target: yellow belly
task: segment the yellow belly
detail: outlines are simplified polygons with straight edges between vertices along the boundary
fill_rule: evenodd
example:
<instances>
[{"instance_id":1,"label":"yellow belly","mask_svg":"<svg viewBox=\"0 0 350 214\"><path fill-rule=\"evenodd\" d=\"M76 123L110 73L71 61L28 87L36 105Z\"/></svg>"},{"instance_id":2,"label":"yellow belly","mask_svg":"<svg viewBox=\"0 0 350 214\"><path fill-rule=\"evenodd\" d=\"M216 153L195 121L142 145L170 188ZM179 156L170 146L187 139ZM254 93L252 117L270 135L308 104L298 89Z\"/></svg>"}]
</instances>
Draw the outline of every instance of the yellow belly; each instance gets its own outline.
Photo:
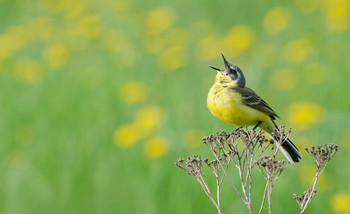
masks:
<instances>
[{"instance_id":1,"label":"yellow belly","mask_svg":"<svg viewBox=\"0 0 350 214\"><path fill-rule=\"evenodd\" d=\"M220 86L214 85L210 90L208 95L207 102L208 107L211 112L216 116L222 120L232 123L238 126L252 125L256 125L260 120L263 124L261 126L264 130L269 131L273 126L272 122L268 115L262 112L252 108L242 103L242 98L240 94L231 89L225 88L220 88Z\"/></svg>"}]
</instances>

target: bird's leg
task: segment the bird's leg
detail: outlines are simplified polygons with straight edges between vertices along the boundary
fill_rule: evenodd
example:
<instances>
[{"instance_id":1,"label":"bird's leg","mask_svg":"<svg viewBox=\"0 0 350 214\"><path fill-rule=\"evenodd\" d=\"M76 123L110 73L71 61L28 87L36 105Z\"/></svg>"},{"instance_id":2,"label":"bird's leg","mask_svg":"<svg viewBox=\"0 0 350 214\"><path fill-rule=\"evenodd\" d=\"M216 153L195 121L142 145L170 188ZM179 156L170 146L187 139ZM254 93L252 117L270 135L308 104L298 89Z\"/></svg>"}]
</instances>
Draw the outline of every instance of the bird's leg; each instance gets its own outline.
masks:
<instances>
[{"instance_id":1,"label":"bird's leg","mask_svg":"<svg viewBox=\"0 0 350 214\"><path fill-rule=\"evenodd\" d=\"M239 127L237 128L231 132L231 134L236 132L243 127ZM227 140L229 137L228 135Z\"/></svg>"},{"instance_id":2,"label":"bird's leg","mask_svg":"<svg viewBox=\"0 0 350 214\"><path fill-rule=\"evenodd\" d=\"M255 132L255 129L261 125L262 123L260 120L258 123L253 129Z\"/></svg>"},{"instance_id":3,"label":"bird's leg","mask_svg":"<svg viewBox=\"0 0 350 214\"><path fill-rule=\"evenodd\" d=\"M244 127L241 127L243 126L239 127L233 131L235 132Z\"/></svg>"}]
</instances>

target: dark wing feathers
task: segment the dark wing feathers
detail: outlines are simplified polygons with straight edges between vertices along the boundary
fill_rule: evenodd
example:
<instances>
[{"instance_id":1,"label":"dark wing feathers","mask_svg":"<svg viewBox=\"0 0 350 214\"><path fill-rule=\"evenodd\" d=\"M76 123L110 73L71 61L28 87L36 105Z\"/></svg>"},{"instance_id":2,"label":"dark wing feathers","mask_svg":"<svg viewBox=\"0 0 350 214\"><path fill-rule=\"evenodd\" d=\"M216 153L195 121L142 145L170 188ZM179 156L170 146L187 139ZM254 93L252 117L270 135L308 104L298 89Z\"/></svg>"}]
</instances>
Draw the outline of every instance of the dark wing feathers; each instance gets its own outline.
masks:
<instances>
[{"instance_id":1,"label":"dark wing feathers","mask_svg":"<svg viewBox=\"0 0 350 214\"><path fill-rule=\"evenodd\" d=\"M242 88L240 87L236 87L232 89L234 90L242 95L242 102L246 105L250 107L263 112L270 116L271 119L275 120L275 117L279 118L279 117L268 104L251 89L246 87Z\"/></svg>"}]
</instances>

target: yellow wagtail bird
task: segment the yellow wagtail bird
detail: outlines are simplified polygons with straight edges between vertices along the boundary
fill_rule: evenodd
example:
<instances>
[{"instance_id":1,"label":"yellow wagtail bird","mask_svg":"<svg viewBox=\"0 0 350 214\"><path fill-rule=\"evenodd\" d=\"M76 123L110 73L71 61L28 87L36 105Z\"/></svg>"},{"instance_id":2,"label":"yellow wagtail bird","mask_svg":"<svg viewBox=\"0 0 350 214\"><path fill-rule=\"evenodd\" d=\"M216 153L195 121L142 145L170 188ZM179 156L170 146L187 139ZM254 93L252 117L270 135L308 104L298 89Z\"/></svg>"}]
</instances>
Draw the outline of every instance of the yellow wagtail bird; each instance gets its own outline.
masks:
<instances>
[{"instance_id":1,"label":"yellow wagtail bird","mask_svg":"<svg viewBox=\"0 0 350 214\"><path fill-rule=\"evenodd\" d=\"M246 81L242 71L240 68L227 62L224 56L222 55L224 61L225 67L223 70L209 66L217 71L216 80L209 92L207 99L207 103L208 107L213 114L222 120L232 123L240 127L254 125L254 129L258 127L262 128L276 143L277 141L270 135L277 126L274 120L279 117L268 104L251 89L245 86ZM298 162L302 157L296 146L287 138L286 138L279 148L285 156L291 163Z\"/></svg>"}]
</instances>

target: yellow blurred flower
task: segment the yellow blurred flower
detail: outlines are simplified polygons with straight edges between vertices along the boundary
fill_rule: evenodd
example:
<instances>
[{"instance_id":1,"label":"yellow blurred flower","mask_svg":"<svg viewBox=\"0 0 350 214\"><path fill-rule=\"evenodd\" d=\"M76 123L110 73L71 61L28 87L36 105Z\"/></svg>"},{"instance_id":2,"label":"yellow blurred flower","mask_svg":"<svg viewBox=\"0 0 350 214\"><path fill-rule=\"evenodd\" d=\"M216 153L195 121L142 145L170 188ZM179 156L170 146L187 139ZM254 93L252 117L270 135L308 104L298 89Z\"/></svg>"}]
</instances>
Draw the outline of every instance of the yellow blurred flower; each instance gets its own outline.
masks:
<instances>
[{"instance_id":1,"label":"yellow blurred flower","mask_svg":"<svg viewBox=\"0 0 350 214\"><path fill-rule=\"evenodd\" d=\"M304 165L301 169L299 173L300 179L304 184L306 186L310 185L313 180L315 176L316 170L316 165ZM329 187L329 180L325 172L319 178L317 182L317 189L319 192L323 192L326 191Z\"/></svg>"},{"instance_id":2,"label":"yellow blurred flower","mask_svg":"<svg viewBox=\"0 0 350 214\"><path fill-rule=\"evenodd\" d=\"M288 25L290 17L289 12L286 8L282 7L276 7L269 10L264 17L263 22L264 27L266 31L272 34L276 34L280 33L285 30Z\"/></svg>"},{"instance_id":3,"label":"yellow blurred flower","mask_svg":"<svg viewBox=\"0 0 350 214\"><path fill-rule=\"evenodd\" d=\"M145 145L145 154L151 158L157 158L162 156L167 153L169 145L169 144L166 138L156 136L147 141Z\"/></svg>"},{"instance_id":4,"label":"yellow blurred flower","mask_svg":"<svg viewBox=\"0 0 350 214\"><path fill-rule=\"evenodd\" d=\"M202 139L204 136L204 135L203 131L196 129L192 129L194 130L189 130L189 131L185 133L185 143L188 148L192 149L200 147L200 146L202 143Z\"/></svg>"},{"instance_id":5,"label":"yellow blurred flower","mask_svg":"<svg viewBox=\"0 0 350 214\"><path fill-rule=\"evenodd\" d=\"M30 31L26 28L22 26L11 26L4 34L0 35L0 61L10 58L15 52L27 46L31 39L30 35Z\"/></svg>"},{"instance_id":6,"label":"yellow blurred flower","mask_svg":"<svg viewBox=\"0 0 350 214\"><path fill-rule=\"evenodd\" d=\"M15 48L16 44L14 39L7 35L0 35L0 62L9 58L13 55Z\"/></svg>"},{"instance_id":7,"label":"yellow blurred flower","mask_svg":"<svg viewBox=\"0 0 350 214\"><path fill-rule=\"evenodd\" d=\"M120 30L109 30L104 34L102 42L103 42L103 48L104 48L114 53L122 53L122 52L127 50L128 46L128 41L126 33Z\"/></svg>"},{"instance_id":8,"label":"yellow blurred flower","mask_svg":"<svg viewBox=\"0 0 350 214\"><path fill-rule=\"evenodd\" d=\"M293 129L299 130L303 130L307 129L314 124L315 124L321 121L324 117L326 113L325 109L322 106L315 104L307 102L294 102L288 109L288 113L289 117L288 119Z\"/></svg>"},{"instance_id":9,"label":"yellow blurred flower","mask_svg":"<svg viewBox=\"0 0 350 214\"><path fill-rule=\"evenodd\" d=\"M30 21L29 28L31 31L32 37L33 39L42 40L46 41L47 40L51 39L54 35L54 25L51 18L47 16L40 16L42 17L38 17Z\"/></svg>"},{"instance_id":10,"label":"yellow blurred flower","mask_svg":"<svg viewBox=\"0 0 350 214\"><path fill-rule=\"evenodd\" d=\"M335 212L346 213L350 213L350 194L335 194L331 199L330 203L331 209Z\"/></svg>"},{"instance_id":11,"label":"yellow blurred flower","mask_svg":"<svg viewBox=\"0 0 350 214\"><path fill-rule=\"evenodd\" d=\"M306 0L308 1L302 0L294 0L294 2L295 6L302 12L305 13L310 13L318 9L320 5L320 1L318 0Z\"/></svg>"},{"instance_id":12,"label":"yellow blurred flower","mask_svg":"<svg viewBox=\"0 0 350 214\"><path fill-rule=\"evenodd\" d=\"M53 14L62 13L66 8L65 1L63 0L59 1L51 0L45 0L41 1L41 2L44 7L46 11Z\"/></svg>"},{"instance_id":13,"label":"yellow blurred flower","mask_svg":"<svg viewBox=\"0 0 350 214\"><path fill-rule=\"evenodd\" d=\"M23 48L27 46L31 39L31 34L29 29L23 26L17 25L19 26L13 26L8 29L6 33L9 37L14 38L12 39L16 41L13 45L14 50L18 50Z\"/></svg>"},{"instance_id":14,"label":"yellow blurred flower","mask_svg":"<svg viewBox=\"0 0 350 214\"><path fill-rule=\"evenodd\" d=\"M138 125L134 124L129 124L118 127L114 132L113 137L114 142L117 146L124 147L124 148L133 146L136 143L145 137L145 134L143 130Z\"/></svg>"},{"instance_id":15,"label":"yellow blurred flower","mask_svg":"<svg viewBox=\"0 0 350 214\"><path fill-rule=\"evenodd\" d=\"M73 0L75 1L67 0L62 0L58 1L52 0L41 0L43 7L44 5L45 11L46 11L53 14L66 13L65 15L71 16L71 18L75 17L80 14L81 14L81 12L87 8L87 1L79 0Z\"/></svg>"},{"instance_id":16,"label":"yellow blurred flower","mask_svg":"<svg viewBox=\"0 0 350 214\"><path fill-rule=\"evenodd\" d=\"M135 120L135 124L146 132L148 133L163 124L165 118L163 117L165 116L163 111L159 107L153 106L148 106L140 109L136 114Z\"/></svg>"},{"instance_id":17,"label":"yellow blurred flower","mask_svg":"<svg viewBox=\"0 0 350 214\"><path fill-rule=\"evenodd\" d=\"M166 72L169 71L173 71L182 67L185 65L187 58L187 56L185 48L182 46L173 46L166 50L159 56L158 61L159 66L163 69L161 70Z\"/></svg>"},{"instance_id":18,"label":"yellow blurred flower","mask_svg":"<svg viewBox=\"0 0 350 214\"><path fill-rule=\"evenodd\" d=\"M67 64L67 62L69 58L69 51L67 47L65 45L61 44L52 44L54 45L50 45L46 50L44 54L44 56L48 64L51 68L59 68Z\"/></svg>"},{"instance_id":19,"label":"yellow blurred flower","mask_svg":"<svg viewBox=\"0 0 350 214\"><path fill-rule=\"evenodd\" d=\"M296 39L298 40L294 40L287 43L284 48L284 56L287 62L292 63L300 63L307 59L314 51L314 48L310 41L307 39Z\"/></svg>"},{"instance_id":20,"label":"yellow blurred flower","mask_svg":"<svg viewBox=\"0 0 350 214\"><path fill-rule=\"evenodd\" d=\"M122 11L128 8L129 6L130 8L130 2L132 1L124 0L119 0L117 1L108 1L108 3L110 3L113 9L117 11Z\"/></svg>"},{"instance_id":21,"label":"yellow blurred flower","mask_svg":"<svg viewBox=\"0 0 350 214\"><path fill-rule=\"evenodd\" d=\"M326 5L325 3L324 11L326 18L326 25L328 29L329 30L335 32L342 32L347 30L348 29L349 19L349 14L350 2L347 0L326 0Z\"/></svg>"},{"instance_id":22,"label":"yellow blurred flower","mask_svg":"<svg viewBox=\"0 0 350 214\"><path fill-rule=\"evenodd\" d=\"M253 29L249 26L245 25L239 25L232 27L228 32L224 39L221 41L223 42L222 46L226 54L230 55L231 59L233 57L239 56L243 54L250 48L253 43L255 39L255 33Z\"/></svg>"},{"instance_id":23,"label":"yellow blurred flower","mask_svg":"<svg viewBox=\"0 0 350 214\"><path fill-rule=\"evenodd\" d=\"M91 14L89 15L84 16L79 20L77 28L77 34L89 39L91 39L95 38L99 36L102 30L102 24L99 16Z\"/></svg>"},{"instance_id":24,"label":"yellow blurred flower","mask_svg":"<svg viewBox=\"0 0 350 214\"><path fill-rule=\"evenodd\" d=\"M222 51L222 44L217 36L213 35L215 36L209 36L199 40L196 45L196 54L197 58L204 61L208 61L214 59L219 56L219 55Z\"/></svg>"},{"instance_id":25,"label":"yellow blurred flower","mask_svg":"<svg viewBox=\"0 0 350 214\"><path fill-rule=\"evenodd\" d=\"M153 10L147 15L146 22L147 31L153 34L161 33L163 31L171 27L173 23L174 19L174 16L171 10L168 8L162 7L160 7Z\"/></svg>"},{"instance_id":26,"label":"yellow blurred flower","mask_svg":"<svg viewBox=\"0 0 350 214\"><path fill-rule=\"evenodd\" d=\"M65 18L72 19L76 18L81 15L86 11L87 11L89 6L88 1L80 0L76 0L72 1L70 0L66 0L64 1L68 2L67 9L67 11L65 15ZM119 2L120 0L116 1Z\"/></svg>"},{"instance_id":27,"label":"yellow blurred flower","mask_svg":"<svg viewBox=\"0 0 350 214\"><path fill-rule=\"evenodd\" d=\"M320 84L324 82L325 82L329 75L328 74L325 67L322 64L318 63L313 63L305 66L303 70L304 77L307 82L313 84Z\"/></svg>"},{"instance_id":28,"label":"yellow blurred flower","mask_svg":"<svg viewBox=\"0 0 350 214\"><path fill-rule=\"evenodd\" d=\"M121 86L120 91L119 89L119 94L122 100L127 103L135 103L143 101L147 98L148 92L148 87L145 83L138 81L130 81L132 82L128 82Z\"/></svg>"},{"instance_id":29,"label":"yellow blurred flower","mask_svg":"<svg viewBox=\"0 0 350 214\"><path fill-rule=\"evenodd\" d=\"M27 126L21 126L21 127L16 128L14 138L17 143L24 145L31 144L34 139L34 134L32 128Z\"/></svg>"},{"instance_id":30,"label":"yellow blurred flower","mask_svg":"<svg viewBox=\"0 0 350 214\"><path fill-rule=\"evenodd\" d=\"M44 77L45 73L44 70L40 64L36 61L28 59L20 59L15 62L13 72L13 77L19 80L31 83L36 83L41 82Z\"/></svg>"},{"instance_id":31,"label":"yellow blurred flower","mask_svg":"<svg viewBox=\"0 0 350 214\"><path fill-rule=\"evenodd\" d=\"M289 69L279 69L272 74L272 80L274 84L276 87L276 89L284 91L285 90L289 90L294 89L297 83L297 77L294 71L293 71Z\"/></svg>"}]
</instances>

